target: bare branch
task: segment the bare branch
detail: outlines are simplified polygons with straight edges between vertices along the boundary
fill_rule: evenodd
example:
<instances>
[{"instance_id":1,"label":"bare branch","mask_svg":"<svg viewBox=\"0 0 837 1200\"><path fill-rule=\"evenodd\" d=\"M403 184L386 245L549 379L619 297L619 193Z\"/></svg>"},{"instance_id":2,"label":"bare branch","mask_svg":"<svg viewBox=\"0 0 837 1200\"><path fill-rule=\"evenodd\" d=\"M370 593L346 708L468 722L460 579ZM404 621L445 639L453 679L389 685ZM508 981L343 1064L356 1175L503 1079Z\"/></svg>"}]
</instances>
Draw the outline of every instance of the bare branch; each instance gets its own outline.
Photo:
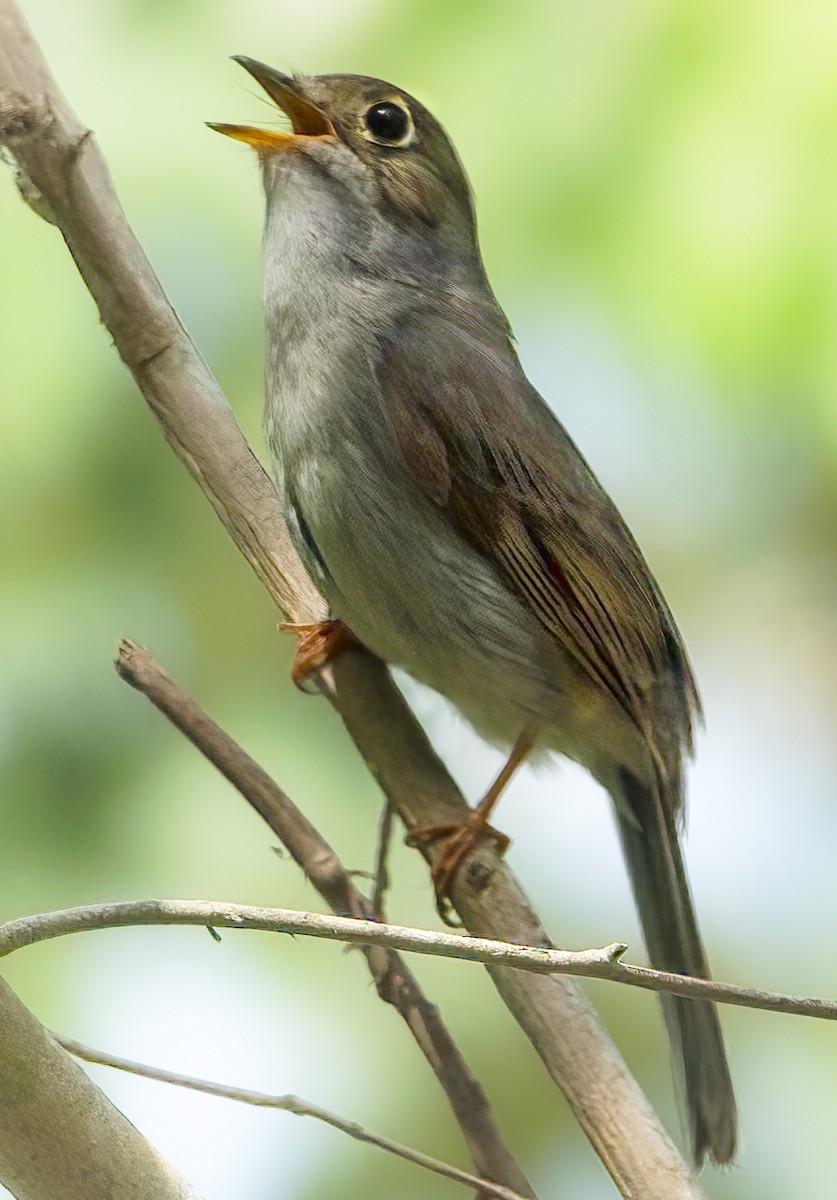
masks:
<instances>
[{"instance_id":1,"label":"bare branch","mask_svg":"<svg viewBox=\"0 0 837 1200\"><path fill-rule=\"evenodd\" d=\"M47 208L49 218L60 229L117 348L173 448L202 489L238 547L282 609L301 619L323 615L323 604L294 549L276 500L275 489L250 449L214 377L181 324L125 218L94 137L71 110L57 86L15 3L3 0L0 4L0 140L16 160L18 184L37 211Z\"/></svg>"},{"instance_id":2,"label":"bare branch","mask_svg":"<svg viewBox=\"0 0 837 1200\"><path fill-rule=\"evenodd\" d=\"M73 933L97 929L142 925L190 925L259 930L328 939L359 945L376 945L398 950L481 963L487 966L549 976L561 974L604 980L695 999L710 999L719 1003L828 1020L837 1020L837 1002L748 989L738 986L626 964L620 960L628 947L623 943L576 951L532 947L470 936L384 924L374 921L297 911L205 901L145 900L83 906L20 918L0 925L0 957L32 944Z\"/></svg>"},{"instance_id":3,"label":"bare branch","mask_svg":"<svg viewBox=\"0 0 837 1200\"><path fill-rule=\"evenodd\" d=\"M0 1181L20 1200L194 1200L200 1200L198 1194L115 1107L0 978Z\"/></svg>"},{"instance_id":4,"label":"bare branch","mask_svg":"<svg viewBox=\"0 0 837 1200\"><path fill-rule=\"evenodd\" d=\"M121 678L145 695L224 775L270 826L331 908L338 913L378 919L373 906L357 891L336 853L292 801L251 757L232 739L164 672L150 653L128 641L121 642L115 666ZM444 1090L468 1146L478 1173L529 1197L534 1195L522 1170L506 1146L483 1089L470 1070L436 1008L423 993L409 968L395 951L367 945L362 950L380 998L393 1006L404 1020Z\"/></svg>"},{"instance_id":5,"label":"bare branch","mask_svg":"<svg viewBox=\"0 0 837 1200\"><path fill-rule=\"evenodd\" d=\"M214 379L178 321L122 213L94 139L68 108L13 0L0 1L0 137L61 230L118 349L174 449L203 490L235 542L279 606L298 622L321 618L324 608L292 547L274 490L244 439ZM701 1193L581 990L572 981L488 968L503 1000L535 1047L624 1197L653 1194L656 1200L681 1200ZM462 814L466 804L381 663L365 652L343 654L323 675L323 688L381 787L408 828L450 822ZM467 927L474 932L533 946L549 945L547 935L507 868L489 847L479 847L457 875L453 899ZM439 850L431 845L422 850L432 860Z\"/></svg>"},{"instance_id":6,"label":"bare branch","mask_svg":"<svg viewBox=\"0 0 837 1200\"><path fill-rule=\"evenodd\" d=\"M355 1139L377 1147L437 1174L479 1189L482 1194L504 1200L523 1200L519 1193L488 1180L480 1178L388 1138L372 1133L353 1121L345 1119L322 1107L295 1095L272 1095L193 1077L157 1068L100 1051L53 1033L56 1040L65 1050L86 1061L108 1066L144 1077L260 1107L272 1108L302 1116L309 1116L330 1125Z\"/></svg>"}]
</instances>

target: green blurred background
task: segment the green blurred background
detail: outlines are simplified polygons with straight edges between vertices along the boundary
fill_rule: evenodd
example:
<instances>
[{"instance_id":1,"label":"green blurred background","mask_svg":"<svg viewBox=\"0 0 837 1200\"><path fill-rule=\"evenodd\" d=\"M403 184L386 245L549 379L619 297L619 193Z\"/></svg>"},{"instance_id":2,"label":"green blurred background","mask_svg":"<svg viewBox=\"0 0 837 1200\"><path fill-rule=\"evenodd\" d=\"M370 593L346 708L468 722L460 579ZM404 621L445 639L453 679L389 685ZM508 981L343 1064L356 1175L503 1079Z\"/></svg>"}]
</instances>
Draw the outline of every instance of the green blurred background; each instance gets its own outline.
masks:
<instances>
[{"instance_id":1,"label":"green blurred background","mask_svg":"<svg viewBox=\"0 0 837 1200\"><path fill-rule=\"evenodd\" d=\"M203 121L269 119L254 86L227 57L243 52L287 70L379 74L416 94L438 114L456 142L475 186L488 274L516 329L524 365L566 423L632 525L673 605L694 658L708 717L692 776L688 861L715 974L744 984L835 995L837 641L837 9L813 0L335 0L304 4L280 0L28 0L23 6L69 99L98 135L129 217L186 324L206 355L261 453L260 181L251 153L206 131ZM326 704L296 693L286 677L292 646L275 632L276 614L162 438L112 349L59 236L22 206L7 169L0 175L0 484L3 576L0 591L0 917L118 897L181 896L316 908L319 901L241 801L109 666L119 636L140 640L272 772L356 869L371 865L380 798ZM65 1033L126 1056L267 1091L293 1091L441 1157L467 1162L440 1092L396 1017L376 1000L359 957L331 945L227 934L219 947L198 930L107 932L27 950L3 971L40 1018ZM462 1190L310 1123L95 1070L109 1093L209 1199L454 1197ZM737 1169L702 1177L712 1200L832 1196L837 1060L833 1025L727 1008L723 1015L740 1102L743 1145ZM566 764L517 781L499 816L515 842L509 856L559 943L582 946L624 938L641 957L637 926L604 795ZM603 1200L615 1193L529 1047L476 967L423 960L415 965L489 1091L505 1131L541 1194ZM653 997L601 985L589 989L654 1103L676 1130L666 1045ZM471 796L479 795L497 760L436 697L408 686L421 718ZM421 861L399 846L394 855L393 919L425 925L436 922Z\"/></svg>"}]
</instances>

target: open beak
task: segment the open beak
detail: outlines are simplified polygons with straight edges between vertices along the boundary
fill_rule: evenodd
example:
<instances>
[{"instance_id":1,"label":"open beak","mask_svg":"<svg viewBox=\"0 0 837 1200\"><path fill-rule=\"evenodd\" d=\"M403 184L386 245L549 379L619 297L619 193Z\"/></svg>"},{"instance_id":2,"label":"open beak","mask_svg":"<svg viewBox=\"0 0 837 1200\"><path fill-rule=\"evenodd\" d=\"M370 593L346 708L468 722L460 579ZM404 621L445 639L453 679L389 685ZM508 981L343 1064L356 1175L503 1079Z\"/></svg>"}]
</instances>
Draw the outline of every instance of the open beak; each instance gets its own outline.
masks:
<instances>
[{"instance_id":1,"label":"open beak","mask_svg":"<svg viewBox=\"0 0 837 1200\"><path fill-rule=\"evenodd\" d=\"M278 107L291 121L293 133L251 126L207 122L209 128L240 141L247 143L261 153L269 153L287 149L294 145L298 138L334 135L335 131L331 123L323 112L304 97L300 88L294 79L262 63L244 56L233 56L233 60L245 68L261 86Z\"/></svg>"}]
</instances>

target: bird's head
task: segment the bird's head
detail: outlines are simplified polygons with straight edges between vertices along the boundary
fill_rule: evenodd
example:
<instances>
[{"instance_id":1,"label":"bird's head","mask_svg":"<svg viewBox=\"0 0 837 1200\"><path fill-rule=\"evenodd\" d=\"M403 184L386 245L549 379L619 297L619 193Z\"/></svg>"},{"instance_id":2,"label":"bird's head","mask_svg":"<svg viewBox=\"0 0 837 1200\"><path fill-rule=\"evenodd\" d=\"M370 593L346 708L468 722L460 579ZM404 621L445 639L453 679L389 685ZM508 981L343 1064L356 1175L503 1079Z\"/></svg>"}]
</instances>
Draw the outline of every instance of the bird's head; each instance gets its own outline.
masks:
<instances>
[{"instance_id":1,"label":"bird's head","mask_svg":"<svg viewBox=\"0 0 837 1200\"><path fill-rule=\"evenodd\" d=\"M323 194L323 199L361 214L371 208L397 243L399 231L412 242L430 243L445 255L469 259L476 253L476 235L471 193L465 172L445 131L428 110L412 96L382 80L355 75L289 76L254 60L239 56L235 58L256 80L291 123L291 131L245 125L211 124L211 128L252 146L261 160L269 204L279 201L290 177L306 177L311 195Z\"/></svg>"}]
</instances>

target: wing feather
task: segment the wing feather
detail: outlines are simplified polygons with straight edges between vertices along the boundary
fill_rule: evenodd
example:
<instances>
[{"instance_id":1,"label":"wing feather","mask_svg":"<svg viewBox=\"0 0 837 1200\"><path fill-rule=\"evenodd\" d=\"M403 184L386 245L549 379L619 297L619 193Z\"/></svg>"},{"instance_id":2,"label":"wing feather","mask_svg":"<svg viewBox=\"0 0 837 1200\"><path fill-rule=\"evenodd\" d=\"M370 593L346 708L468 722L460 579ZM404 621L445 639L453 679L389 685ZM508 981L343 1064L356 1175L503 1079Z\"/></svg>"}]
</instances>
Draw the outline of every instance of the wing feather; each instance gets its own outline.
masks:
<instances>
[{"instance_id":1,"label":"wing feather","mask_svg":"<svg viewBox=\"0 0 837 1200\"><path fill-rule=\"evenodd\" d=\"M408 469L469 542L498 565L544 627L597 686L605 689L640 728L662 776L678 770L682 752L691 749L692 717L699 713L699 702L689 664L673 619L634 539L565 430L525 378L510 345L475 348L475 333L444 314L430 313L402 325L397 335L382 346L379 374L394 435ZM658 732L661 704L670 722L673 692L677 728L673 739Z\"/></svg>"}]
</instances>

